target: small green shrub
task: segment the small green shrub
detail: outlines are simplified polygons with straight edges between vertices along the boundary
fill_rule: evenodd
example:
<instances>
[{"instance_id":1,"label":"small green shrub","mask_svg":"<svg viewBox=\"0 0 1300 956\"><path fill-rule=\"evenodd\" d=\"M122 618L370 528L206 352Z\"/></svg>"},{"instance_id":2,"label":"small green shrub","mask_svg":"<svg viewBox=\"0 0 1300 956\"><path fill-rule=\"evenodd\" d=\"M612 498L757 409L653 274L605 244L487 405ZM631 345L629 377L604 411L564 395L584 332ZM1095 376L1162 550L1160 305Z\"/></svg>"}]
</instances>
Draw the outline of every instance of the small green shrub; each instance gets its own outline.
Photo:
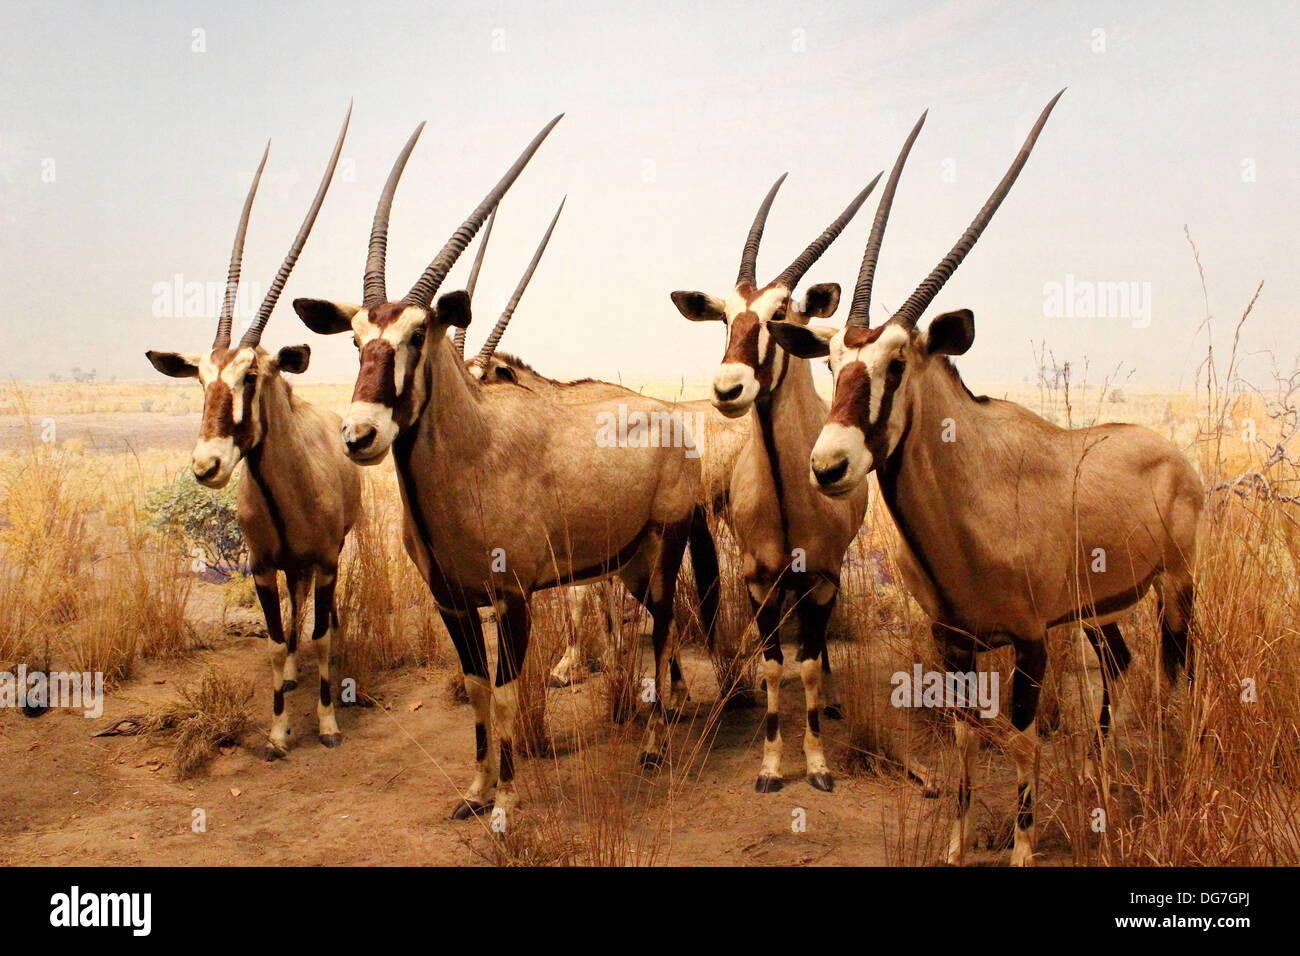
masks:
<instances>
[{"instance_id":1,"label":"small green shrub","mask_svg":"<svg viewBox=\"0 0 1300 956\"><path fill-rule=\"evenodd\" d=\"M150 526L162 533L180 540L190 549L197 548L205 565L228 577L247 569L247 553L237 521L237 501L238 475L222 490L202 488L188 471L184 471L170 484L150 488L145 496Z\"/></svg>"}]
</instances>

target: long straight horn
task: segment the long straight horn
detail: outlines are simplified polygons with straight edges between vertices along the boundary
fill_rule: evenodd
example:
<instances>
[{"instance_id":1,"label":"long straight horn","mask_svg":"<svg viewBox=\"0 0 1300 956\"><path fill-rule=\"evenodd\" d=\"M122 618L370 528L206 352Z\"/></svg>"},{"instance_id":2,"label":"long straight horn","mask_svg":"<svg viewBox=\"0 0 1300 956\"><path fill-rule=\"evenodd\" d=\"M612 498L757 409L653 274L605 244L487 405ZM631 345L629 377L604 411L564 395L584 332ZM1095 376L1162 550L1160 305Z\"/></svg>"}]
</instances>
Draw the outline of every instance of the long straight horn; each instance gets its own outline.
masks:
<instances>
[{"instance_id":1,"label":"long straight horn","mask_svg":"<svg viewBox=\"0 0 1300 956\"><path fill-rule=\"evenodd\" d=\"M403 300L405 304L427 307L431 304L443 279L486 219L531 159L549 133L562 118L564 114L560 114L551 121L535 136L515 162L465 221L453 234Z\"/></svg>"},{"instance_id":2,"label":"long straight horn","mask_svg":"<svg viewBox=\"0 0 1300 956\"><path fill-rule=\"evenodd\" d=\"M336 142L328 165L309 210L264 299L252 323L241 339L240 347L256 346L259 342L264 328L284 286L307 240L320 209L338 163L350 120L352 105L350 100L349 107Z\"/></svg>"},{"instance_id":3,"label":"long straight horn","mask_svg":"<svg viewBox=\"0 0 1300 956\"><path fill-rule=\"evenodd\" d=\"M904 164L928 114L928 109L921 116L909 134L894 165L879 203L862 261L846 325L851 326L870 327L869 309L873 280L883 237L895 193Z\"/></svg>"},{"instance_id":4,"label":"long straight horn","mask_svg":"<svg viewBox=\"0 0 1300 956\"><path fill-rule=\"evenodd\" d=\"M910 328L915 326L923 312L963 260L978 239L1014 183L1026 161L1053 108L1065 90L1056 94L1043 110L1011 166L986 203L955 245L905 302L892 319Z\"/></svg>"},{"instance_id":5,"label":"long straight horn","mask_svg":"<svg viewBox=\"0 0 1300 956\"><path fill-rule=\"evenodd\" d=\"M849 205L791 265L774 280L775 284L782 286L788 290L792 290L812 265L819 259L829 246L840 234L851 220L877 184L882 174L878 173L876 177L859 193Z\"/></svg>"},{"instance_id":6,"label":"long straight horn","mask_svg":"<svg viewBox=\"0 0 1300 956\"><path fill-rule=\"evenodd\" d=\"M511 298L474 361L481 366L485 366L494 352L540 260L563 209L566 197L562 201L539 245L526 271L517 285Z\"/></svg>"},{"instance_id":7,"label":"long straight horn","mask_svg":"<svg viewBox=\"0 0 1300 956\"><path fill-rule=\"evenodd\" d=\"M494 223L497 210L494 209L485 226L466 286L466 294L471 303L487 245ZM454 343L459 355L463 358L465 353L466 333L466 328L457 328L454 334Z\"/></svg>"},{"instance_id":8,"label":"long straight horn","mask_svg":"<svg viewBox=\"0 0 1300 956\"><path fill-rule=\"evenodd\" d=\"M263 156L253 179L245 201L235 237L229 268L225 295L213 348L227 348L230 342L232 321L240 278L243 248L253 202L269 152L270 141L268 140Z\"/></svg>"},{"instance_id":9,"label":"long straight horn","mask_svg":"<svg viewBox=\"0 0 1300 956\"><path fill-rule=\"evenodd\" d=\"M387 236L390 213L397 186L410 155L425 125L422 121L410 136L396 160L382 191L373 221L363 282L363 305L369 308L387 301L385 276Z\"/></svg>"},{"instance_id":10,"label":"long straight horn","mask_svg":"<svg viewBox=\"0 0 1300 956\"><path fill-rule=\"evenodd\" d=\"M789 173L783 173L770 189L758 210L743 248L740 266L736 285L756 286L756 259L766 220L776 194Z\"/></svg>"}]
</instances>

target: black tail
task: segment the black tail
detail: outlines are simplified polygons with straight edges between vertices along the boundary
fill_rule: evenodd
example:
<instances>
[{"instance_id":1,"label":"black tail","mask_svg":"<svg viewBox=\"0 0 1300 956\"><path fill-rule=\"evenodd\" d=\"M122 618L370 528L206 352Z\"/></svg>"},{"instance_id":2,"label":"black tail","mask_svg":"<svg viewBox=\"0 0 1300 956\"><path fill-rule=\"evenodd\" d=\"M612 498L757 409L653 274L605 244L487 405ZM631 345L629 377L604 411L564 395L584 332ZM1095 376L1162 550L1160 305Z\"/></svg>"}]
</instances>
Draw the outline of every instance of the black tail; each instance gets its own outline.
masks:
<instances>
[{"instance_id":1,"label":"black tail","mask_svg":"<svg viewBox=\"0 0 1300 956\"><path fill-rule=\"evenodd\" d=\"M1194 596L1193 586L1189 585L1175 593L1172 599L1174 607L1169 607L1167 602L1162 599L1159 606L1159 616L1162 635L1162 659L1166 680L1171 684L1176 682L1180 668L1186 667L1189 683L1194 683L1194 659L1191 633Z\"/></svg>"},{"instance_id":2,"label":"black tail","mask_svg":"<svg viewBox=\"0 0 1300 956\"><path fill-rule=\"evenodd\" d=\"M701 620L705 631L708 650L713 649L720 594L719 567L716 549L708 524L704 507L697 505L693 513L689 534L689 545L692 566L700 608Z\"/></svg>"}]
</instances>

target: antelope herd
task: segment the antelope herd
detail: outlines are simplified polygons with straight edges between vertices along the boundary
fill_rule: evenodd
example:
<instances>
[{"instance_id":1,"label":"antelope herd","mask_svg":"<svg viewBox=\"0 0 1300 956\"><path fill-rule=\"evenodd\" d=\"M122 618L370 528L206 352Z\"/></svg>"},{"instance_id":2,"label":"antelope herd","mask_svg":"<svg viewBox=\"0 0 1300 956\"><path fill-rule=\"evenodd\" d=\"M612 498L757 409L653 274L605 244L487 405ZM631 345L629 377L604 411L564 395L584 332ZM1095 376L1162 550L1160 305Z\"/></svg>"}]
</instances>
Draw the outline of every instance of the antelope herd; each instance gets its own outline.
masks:
<instances>
[{"instance_id":1,"label":"antelope herd","mask_svg":"<svg viewBox=\"0 0 1300 956\"><path fill-rule=\"evenodd\" d=\"M290 731L284 695L296 686L295 652L309 589L315 587L313 642L319 663L319 737L325 747L340 744L330 690L330 647L338 622L333 593L341 548L360 511L360 468L392 457L403 507L403 544L431 593L458 655L475 725L476 774L452 812L456 819L514 806L517 683L530 640L530 595L556 586L580 586L585 601L611 602L607 581L616 576L647 609L653 622L654 686L640 764L657 768L687 691L675 650L673 604L680 565L689 546L705 631L711 643L720 599L718 559L706 516L724 515L739 545L766 690L765 744L755 789L767 794L783 787L779 702L783 611L798 620L798 667L805 703L804 770L811 786L829 792L834 781L821 744L820 718L839 716L825 637L847 553L864 520L871 472L899 533L898 563L908 590L928 616L948 674L974 673L976 653L1010 644L1015 651L1010 740L1018 780L1013 865L1033 862L1033 767L1038 745L1035 722L1049 628L1072 622L1083 626L1101 661L1103 697L1094 752L1104 747L1115 681L1131 658L1116 621L1150 589L1157 591L1164 673L1193 670L1189 634L1202 484L1178 448L1132 424L1063 430L1015 404L972 395L949 359L971 348L975 324L970 310L946 312L918 332L917 321L980 236L1021 172L1060 92L1042 112L1007 173L954 247L886 323L870 326L871 291L883 235L904 165L926 117L909 132L879 199L844 329L814 324L836 312L841 286L822 282L794 298L799 281L850 223L881 177L874 179L784 271L760 287L756 256L783 174L764 197L747 235L735 284L721 299L701 292L672 292L671 301L688 320L723 322L727 341L708 402L667 403L597 378L558 383L496 349L558 222L563 202L481 352L466 362L464 350L473 292L500 202L562 117L547 124L459 226L403 298L389 299L386 283L387 231L397 186L424 124L407 139L381 192L369 237L361 303L302 297L292 303L303 323L318 335L351 334L360 360L351 403L344 418L297 399L281 374L305 372L311 350L305 344L267 354L260 337L323 202L348 131L346 118L312 205L252 324L234 349L229 342L244 239L266 153L255 175L239 221L216 338L209 353L147 353L160 373L200 379L206 400L191 469L202 484L220 489L244 459L238 514L267 628L274 696L268 759L288 752ZM960 863L969 841L974 710L953 707L961 771L948 860ZM677 443L597 441L597 422L612 415L701 422ZM466 289L437 295L449 271L486 222ZM490 683L481 608L494 611L499 652ZM834 395L828 405L815 388L811 361L828 356ZM582 653L572 643L550 681L566 686ZM277 574L284 571L293 612L287 637L282 627Z\"/></svg>"}]
</instances>

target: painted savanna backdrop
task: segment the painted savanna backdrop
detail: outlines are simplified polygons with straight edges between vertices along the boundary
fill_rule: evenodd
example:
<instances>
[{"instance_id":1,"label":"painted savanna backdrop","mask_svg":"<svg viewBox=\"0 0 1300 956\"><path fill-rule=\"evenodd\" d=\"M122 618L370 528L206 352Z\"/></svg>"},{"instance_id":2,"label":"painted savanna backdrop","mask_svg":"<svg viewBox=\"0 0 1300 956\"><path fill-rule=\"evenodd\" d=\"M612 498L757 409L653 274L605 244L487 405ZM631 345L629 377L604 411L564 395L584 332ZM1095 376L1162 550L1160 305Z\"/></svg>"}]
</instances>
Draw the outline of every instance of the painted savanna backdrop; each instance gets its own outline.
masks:
<instances>
[{"instance_id":1,"label":"painted savanna backdrop","mask_svg":"<svg viewBox=\"0 0 1300 956\"><path fill-rule=\"evenodd\" d=\"M1276 115L1296 36L1284 5L1261 4L1246 19L1225 6L1095 4L1064 11L1020 3L898 3L862 10L835 4L659 5L596 13L574 6L378 4L358 26L341 3L289 11L192 3L110 14L96 5L6 6L0 26L5 116L0 132L0 293L0 670L102 672L107 686L102 715L0 708L0 863L931 864L942 859L958 804L949 725L942 712L890 706L891 674L941 668L926 619L900 583L893 525L876 492L846 561L829 643L844 715L821 723L835 791L817 792L796 774L802 717L796 670L785 667L786 787L773 795L753 792L764 736L753 623L726 514L711 515L723 575L719 635L705 647L690 586L680 587L676 615L689 694L658 772L636 766L648 714L641 680L652 672L645 612L620 592L612 621L560 589L533 598L533 641L521 682L519 807L506 833L448 816L472 764L471 720L453 647L400 541L401 506L391 464L364 469L363 514L341 555L334 689L342 747L315 744L314 656L303 641L288 758L264 762L271 713L266 633L234 516L238 481L215 493L189 476L203 394L152 373L144 350L205 348L217 320L234 222L267 136L274 142L249 236L238 319L251 317L307 205L340 113L354 99L353 125L334 186L264 339L269 350L308 341L312 367L291 381L298 397L343 414L357 366L351 346L307 332L287 305L296 295L357 299L370 217L393 156L416 121L431 121L394 204L389 264L394 284L412 280L530 134L562 109L567 117L504 203L480 284L471 347L486 333L562 194L567 213L503 345L557 378L600 377L664 398L706 398L722 336L682 320L667 297L675 289L727 290L753 210L775 176L791 173L767 227L760 270L793 256L892 155L921 108L931 113L895 202L875 293L883 308L896 307L969 221L1051 93L1069 87L1012 197L935 307L976 311L977 343L957 364L971 390L1017 401L1064 428L1136 421L1176 443L1208 489L1196 581L1196 686L1163 686L1150 597L1121 622L1133 654L1111 761L1099 782L1083 773L1102 693L1097 661L1077 628L1052 631L1035 790L1040 864L1293 864L1300 860L1300 474L1292 447L1300 419L1300 333L1288 254L1296 128ZM1005 863L1014 830L1014 764L993 733L978 749L972 862ZM874 199L806 277L852 289ZM576 628L586 649L571 687L546 686ZM941 796L928 800L904 769L918 759L935 768ZM302 75L305 62L388 64ZM995 653L1006 711L1012 660Z\"/></svg>"}]
</instances>

